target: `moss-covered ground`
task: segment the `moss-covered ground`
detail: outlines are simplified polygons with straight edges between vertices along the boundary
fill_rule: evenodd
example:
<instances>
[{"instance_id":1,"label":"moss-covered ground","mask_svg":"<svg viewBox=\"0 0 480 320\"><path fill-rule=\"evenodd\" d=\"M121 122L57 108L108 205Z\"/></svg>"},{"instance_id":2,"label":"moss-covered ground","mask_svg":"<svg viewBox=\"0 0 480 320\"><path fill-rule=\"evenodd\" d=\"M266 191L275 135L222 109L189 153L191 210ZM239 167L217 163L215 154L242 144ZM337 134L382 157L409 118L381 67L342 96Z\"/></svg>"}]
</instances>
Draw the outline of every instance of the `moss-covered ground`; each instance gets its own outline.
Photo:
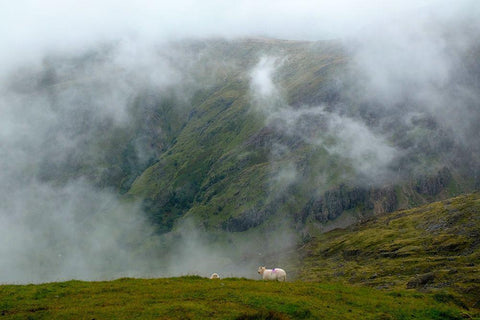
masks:
<instances>
[{"instance_id":1,"label":"moss-covered ground","mask_svg":"<svg viewBox=\"0 0 480 320\"><path fill-rule=\"evenodd\" d=\"M36 285L5 285L0 287L0 319L7 319L452 319L473 318L479 315L448 301L441 301L433 295L404 290L384 291L366 287L339 284L297 281L284 283L259 281L243 279L229 279L213 280L192 276L177 278L153 279L122 279L106 282L88 282L74 281Z\"/></svg>"},{"instance_id":2,"label":"moss-covered ground","mask_svg":"<svg viewBox=\"0 0 480 320\"><path fill-rule=\"evenodd\" d=\"M480 307L480 194L477 193L458 197L409 210L399 211L372 219L346 229L337 229L314 238L302 248L303 259L300 274L301 278L315 281L337 281L387 289L408 289L442 295L447 292L448 299L454 300L460 305Z\"/></svg>"}]
</instances>

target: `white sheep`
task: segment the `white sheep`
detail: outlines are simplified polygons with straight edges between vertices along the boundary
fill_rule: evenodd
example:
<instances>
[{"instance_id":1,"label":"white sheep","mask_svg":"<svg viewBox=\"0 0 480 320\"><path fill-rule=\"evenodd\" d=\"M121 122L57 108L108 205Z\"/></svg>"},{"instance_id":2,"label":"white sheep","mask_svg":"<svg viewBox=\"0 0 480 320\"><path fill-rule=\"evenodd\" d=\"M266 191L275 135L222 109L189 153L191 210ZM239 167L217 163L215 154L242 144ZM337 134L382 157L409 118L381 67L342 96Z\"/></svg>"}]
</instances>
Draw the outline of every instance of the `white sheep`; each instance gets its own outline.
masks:
<instances>
[{"instance_id":1,"label":"white sheep","mask_svg":"<svg viewBox=\"0 0 480 320\"><path fill-rule=\"evenodd\" d=\"M269 280L286 281L286 273L283 269L279 268L268 269L267 270L265 266L258 268L258 273L262 275L264 281L265 280Z\"/></svg>"},{"instance_id":2,"label":"white sheep","mask_svg":"<svg viewBox=\"0 0 480 320\"><path fill-rule=\"evenodd\" d=\"M210 279L220 279L219 275L217 273L213 273L210 277Z\"/></svg>"}]
</instances>

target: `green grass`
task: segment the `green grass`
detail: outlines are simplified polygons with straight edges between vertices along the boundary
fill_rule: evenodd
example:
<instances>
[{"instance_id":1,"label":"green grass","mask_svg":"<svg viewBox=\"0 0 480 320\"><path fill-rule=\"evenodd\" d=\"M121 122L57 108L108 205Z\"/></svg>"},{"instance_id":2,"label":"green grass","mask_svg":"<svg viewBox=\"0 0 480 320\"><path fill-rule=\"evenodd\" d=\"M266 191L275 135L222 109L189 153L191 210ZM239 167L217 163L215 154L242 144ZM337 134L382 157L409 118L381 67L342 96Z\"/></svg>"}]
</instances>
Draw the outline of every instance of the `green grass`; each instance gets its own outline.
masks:
<instances>
[{"instance_id":1,"label":"green grass","mask_svg":"<svg viewBox=\"0 0 480 320\"><path fill-rule=\"evenodd\" d=\"M424 292L447 291L458 304L480 308L480 193L462 196L409 210L398 211L346 229L337 229L314 238L302 249L303 259L299 276L309 280L320 281L329 281L333 279L345 283L354 283L373 287L401 289L410 288Z\"/></svg>"},{"instance_id":2,"label":"green grass","mask_svg":"<svg viewBox=\"0 0 480 320\"><path fill-rule=\"evenodd\" d=\"M399 290L387 292L370 288L330 283L300 282L267 282L233 278L218 280L211 280L193 276L187 277L159 279L122 279L106 282L88 282L74 281L36 285L8 285L0 286L0 318L5 319L322 319L459 319L479 316L473 312L465 310L451 302L448 298Z\"/></svg>"}]
</instances>

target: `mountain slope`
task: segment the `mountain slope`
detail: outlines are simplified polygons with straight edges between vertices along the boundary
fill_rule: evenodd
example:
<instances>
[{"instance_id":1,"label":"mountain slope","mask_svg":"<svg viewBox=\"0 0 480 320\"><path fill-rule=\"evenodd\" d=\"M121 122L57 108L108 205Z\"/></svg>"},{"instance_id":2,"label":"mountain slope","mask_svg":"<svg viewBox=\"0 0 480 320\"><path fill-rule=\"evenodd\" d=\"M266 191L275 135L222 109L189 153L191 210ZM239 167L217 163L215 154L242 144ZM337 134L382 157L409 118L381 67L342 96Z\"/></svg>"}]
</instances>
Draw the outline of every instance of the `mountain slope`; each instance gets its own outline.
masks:
<instances>
[{"instance_id":1,"label":"mountain slope","mask_svg":"<svg viewBox=\"0 0 480 320\"><path fill-rule=\"evenodd\" d=\"M382 288L404 288L430 292L447 289L461 301L469 306L480 307L480 193L474 193L408 210L399 211L344 229L336 229L312 239L300 250L304 256L299 278L317 281L330 281L334 280Z\"/></svg>"},{"instance_id":2,"label":"mountain slope","mask_svg":"<svg viewBox=\"0 0 480 320\"><path fill-rule=\"evenodd\" d=\"M193 217L206 228L235 232L241 232L259 226L275 216L285 217L302 231L305 224L319 225L338 218L346 212L354 219L410 207L474 190L479 183L477 150L456 140L455 134L406 97L402 107L383 105L357 92L363 90L350 53L338 43L329 41L314 43L262 39L254 40L200 42L186 45L187 49L202 57L190 70L203 70L202 66L214 66L208 77L210 85L197 90L190 102L188 118L168 149L159 155L155 164L142 172L127 194L144 199L144 210L166 231L171 229L177 219L184 216ZM205 80L204 71L197 71L194 76ZM474 61L464 61L474 64L471 73L477 72Z\"/></svg>"},{"instance_id":3,"label":"mountain slope","mask_svg":"<svg viewBox=\"0 0 480 320\"><path fill-rule=\"evenodd\" d=\"M188 211L190 215L196 216L207 225L231 231L243 231L262 223L270 214L279 198L270 194L272 170L271 161L272 148L283 140L293 140L288 137L283 137L273 129L266 127L262 115L255 112L251 99L249 70L255 66L253 57L266 54L273 50L274 54L287 52L294 60L288 66L293 72L289 85L295 90L298 85L293 81L321 81L323 77L313 76L313 71L322 69L325 65L320 65L305 75L301 68L309 68L299 63L310 51L311 44L276 41L246 41L231 45L237 50L233 57L227 55L229 65L241 65L243 69L235 69L224 84L202 94L203 99L193 100L192 111L188 121L170 149L159 157L159 161L140 176L132 186L128 194L141 196L147 198L146 210L156 216L166 220L180 216ZM331 57L319 50L322 54L317 54L322 60ZM237 61L236 55L241 55L241 59Z\"/></svg>"},{"instance_id":4,"label":"mountain slope","mask_svg":"<svg viewBox=\"0 0 480 320\"><path fill-rule=\"evenodd\" d=\"M161 45L153 52L142 52L144 57L129 64L122 63L126 58L121 45L110 44L68 56L56 55L46 58L41 67L18 71L9 82L13 119L28 127L33 122L36 135L27 135L25 141L12 133L21 143L11 144L36 156L17 172L56 186L85 178L96 187L113 190L127 199L141 202L144 211L160 232L168 232L183 218L190 217L206 229L230 232L240 232L269 225L268 221L281 219L304 235L313 234L330 221L349 223L369 216L415 206L477 189L480 185L480 152L477 142L480 116L477 98L480 69L475 53L479 50L474 41L466 48L453 46L445 52L447 62L455 66L441 83L419 82L415 90L402 78L389 84L394 92L375 92L368 80L378 72L397 72L381 64L368 71L359 59L359 48L339 41L304 42L269 39L208 40L182 41ZM19 108L45 110L43 122L24 119L15 112Z\"/></svg>"}]
</instances>

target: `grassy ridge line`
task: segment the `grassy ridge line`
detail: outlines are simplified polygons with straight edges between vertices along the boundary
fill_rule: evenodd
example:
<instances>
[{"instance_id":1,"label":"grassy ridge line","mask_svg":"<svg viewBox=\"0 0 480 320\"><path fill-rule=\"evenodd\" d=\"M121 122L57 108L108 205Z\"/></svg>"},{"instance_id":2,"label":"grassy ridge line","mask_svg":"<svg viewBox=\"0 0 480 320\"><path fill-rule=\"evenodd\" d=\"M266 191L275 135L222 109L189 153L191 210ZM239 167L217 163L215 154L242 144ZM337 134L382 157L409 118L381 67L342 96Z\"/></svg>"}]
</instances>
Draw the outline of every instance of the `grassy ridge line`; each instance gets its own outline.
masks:
<instances>
[{"instance_id":1,"label":"grassy ridge line","mask_svg":"<svg viewBox=\"0 0 480 320\"><path fill-rule=\"evenodd\" d=\"M337 229L314 238L302 249L304 257L300 274L301 278L316 281L329 281L334 280L383 288L413 288L432 291L446 289L467 305L480 308L480 192L434 203L413 209L395 212L347 229Z\"/></svg>"},{"instance_id":2,"label":"grassy ridge line","mask_svg":"<svg viewBox=\"0 0 480 320\"><path fill-rule=\"evenodd\" d=\"M309 282L290 282L284 283L234 279L211 280L194 276L189 277L158 279L122 279L106 282L88 282L74 281L33 285L0 285L0 318L5 319L176 319L369 319L446 319L479 318L478 314L466 311L455 305L437 302L432 295L403 291L386 292L365 287Z\"/></svg>"}]
</instances>

